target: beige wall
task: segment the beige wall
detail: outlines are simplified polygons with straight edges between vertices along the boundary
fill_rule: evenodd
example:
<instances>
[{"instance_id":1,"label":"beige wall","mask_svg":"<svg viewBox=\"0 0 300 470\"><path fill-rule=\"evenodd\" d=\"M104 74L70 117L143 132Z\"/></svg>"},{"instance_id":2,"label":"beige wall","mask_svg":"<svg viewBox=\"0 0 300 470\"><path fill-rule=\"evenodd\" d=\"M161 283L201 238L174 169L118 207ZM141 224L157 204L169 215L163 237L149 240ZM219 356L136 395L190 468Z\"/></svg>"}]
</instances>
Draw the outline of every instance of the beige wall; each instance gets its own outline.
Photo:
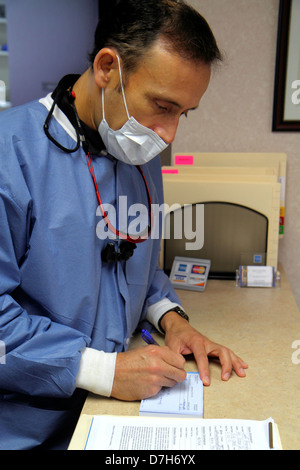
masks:
<instances>
[{"instance_id":1,"label":"beige wall","mask_svg":"<svg viewBox=\"0 0 300 470\"><path fill-rule=\"evenodd\" d=\"M183 118L172 149L173 152L284 152L288 157L287 180L285 236L280 242L279 258L287 274L297 302L300 307L300 152L300 133L272 133L272 122L273 98L279 0L189 0L190 4L196 8L208 21L214 32L220 47L226 57L225 63L214 71L210 87L203 99L199 110L193 112L187 120Z\"/></svg>"}]
</instances>

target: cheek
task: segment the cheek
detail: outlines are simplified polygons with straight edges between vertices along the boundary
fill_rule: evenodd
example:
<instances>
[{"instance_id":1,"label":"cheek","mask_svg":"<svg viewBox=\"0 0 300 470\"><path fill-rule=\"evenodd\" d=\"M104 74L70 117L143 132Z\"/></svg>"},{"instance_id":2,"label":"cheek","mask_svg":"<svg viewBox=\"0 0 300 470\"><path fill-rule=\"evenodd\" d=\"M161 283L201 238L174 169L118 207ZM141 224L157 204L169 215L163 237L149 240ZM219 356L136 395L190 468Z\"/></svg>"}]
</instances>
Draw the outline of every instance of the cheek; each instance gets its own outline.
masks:
<instances>
[{"instance_id":1,"label":"cheek","mask_svg":"<svg viewBox=\"0 0 300 470\"><path fill-rule=\"evenodd\" d=\"M118 130L124 125L128 118L126 113L126 109L121 95L115 93L110 95L108 93L105 97L105 117L110 127L114 130ZM101 111L101 120L102 118L102 109Z\"/></svg>"},{"instance_id":2,"label":"cheek","mask_svg":"<svg viewBox=\"0 0 300 470\"><path fill-rule=\"evenodd\" d=\"M129 114L135 118L138 122L146 127L152 128L150 127L155 124L156 119L154 114L149 107L150 106L133 106L129 107L128 105Z\"/></svg>"}]
</instances>

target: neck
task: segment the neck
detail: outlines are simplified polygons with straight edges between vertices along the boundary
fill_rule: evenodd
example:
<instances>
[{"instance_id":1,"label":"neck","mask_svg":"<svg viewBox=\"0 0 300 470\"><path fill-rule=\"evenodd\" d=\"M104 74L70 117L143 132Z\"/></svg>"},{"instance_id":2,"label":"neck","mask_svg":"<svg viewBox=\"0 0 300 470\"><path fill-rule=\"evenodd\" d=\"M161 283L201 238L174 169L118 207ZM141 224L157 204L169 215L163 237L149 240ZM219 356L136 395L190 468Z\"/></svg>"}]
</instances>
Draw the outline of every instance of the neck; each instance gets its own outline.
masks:
<instances>
[{"instance_id":1,"label":"neck","mask_svg":"<svg viewBox=\"0 0 300 470\"><path fill-rule=\"evenodd\" d=\"M73 90L76 96L75 104L79 118L89 127L94 130L98 130L95 103L100 99L99 94L99 90L95 83L93 73L91 69L88 69L78 80L74 85Z\"/></svg>"}]
</instances>

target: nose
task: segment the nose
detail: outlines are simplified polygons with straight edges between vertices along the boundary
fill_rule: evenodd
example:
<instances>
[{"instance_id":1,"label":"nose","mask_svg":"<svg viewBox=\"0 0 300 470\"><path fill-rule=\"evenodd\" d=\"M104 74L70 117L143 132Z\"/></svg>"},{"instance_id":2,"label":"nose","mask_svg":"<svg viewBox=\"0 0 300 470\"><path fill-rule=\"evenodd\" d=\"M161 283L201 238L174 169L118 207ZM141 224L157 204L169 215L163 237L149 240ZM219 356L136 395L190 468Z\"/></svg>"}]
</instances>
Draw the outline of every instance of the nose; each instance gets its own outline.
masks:
<instances>
[{"instance_id":1,"label":"nose","mask_svg":"<svg viewBox=\"0 0 300 470\"><path fill-rule=\"evenodd\" d=\"M175 119L177 120L172 121L160 126L157 126L154 130L164 141L165 143L170 144L174 142L177 131L179 120Z\"/></svg>"}]
</instances>

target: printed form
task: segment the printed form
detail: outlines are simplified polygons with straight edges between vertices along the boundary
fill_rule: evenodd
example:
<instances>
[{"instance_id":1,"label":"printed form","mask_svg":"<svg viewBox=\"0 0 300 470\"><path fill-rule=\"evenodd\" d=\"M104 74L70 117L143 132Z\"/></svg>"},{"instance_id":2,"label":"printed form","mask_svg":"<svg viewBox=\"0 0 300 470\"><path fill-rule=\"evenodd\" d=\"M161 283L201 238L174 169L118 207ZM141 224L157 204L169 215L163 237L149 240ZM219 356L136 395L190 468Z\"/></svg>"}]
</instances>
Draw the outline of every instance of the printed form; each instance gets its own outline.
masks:
<instances>
[{"instance_id":1,"label":"printed form","mask_svg":"<svg viewBox=\"0 0 300 470\"><path fill-rule=\"evenodd\" d=\"M139 416L131 417L102 415L104 416L94 416L85 448L87 450L266 450L270 449L269 423L274 426L273 419L269 419L264 421L215 419L204 419L144 417ZM275 431L272 436L272 445L274 449L280 449L281 445Z\"/></svg>"}]
</instances>

